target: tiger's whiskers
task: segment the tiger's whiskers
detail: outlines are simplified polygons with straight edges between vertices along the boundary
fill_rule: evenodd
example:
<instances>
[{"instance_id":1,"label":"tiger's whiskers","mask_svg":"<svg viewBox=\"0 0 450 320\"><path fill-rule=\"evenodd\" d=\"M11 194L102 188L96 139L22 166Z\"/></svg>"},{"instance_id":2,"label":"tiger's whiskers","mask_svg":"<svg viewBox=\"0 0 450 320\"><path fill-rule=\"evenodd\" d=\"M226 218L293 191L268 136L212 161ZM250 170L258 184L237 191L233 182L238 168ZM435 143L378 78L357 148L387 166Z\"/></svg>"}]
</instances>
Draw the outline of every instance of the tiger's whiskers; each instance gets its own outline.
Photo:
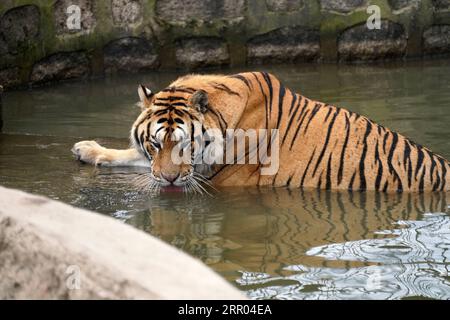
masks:
<instances>
[{"instance_id":1,"label":"tiger's whiskers","mask_svg":"<svg viewBox=\"0 0 450 320\"><path fill-rule=\"evenodd\" d=\"M193 172L187 179L185 184L183 186L183 190L185 194L197 194L201 195L206 194L212 197L214 196L207 189L209 188L217 192L217 190L208 179L201 174L197 172ZM159 194L161 188L161 184L154 178L153 174L149 172L150 173L140 173L137 177L133 179L133 184L137 187L139 192L147 192L151 194Z\"/></svg>"},{"instance_id":2,"label":"tiger's whiskers","mask_svg":"<svg viewBox=\"0 0 450 320\"><path fill-rule=\"evenodd\" d=\"M155 194L159 193L160 189L160 183L154 179L152 173L140 173L137 177L133 179L133 183L138 189L138 191L143 192L148 192L151 194Z\"/></svg>"},{"instance_id":3,"label":"tiger's whiskers","mask_svg":"<svg viewBox=\"0 0 450 320\"><path fill-rule=\"evenodd\" d=\"M189 177L186 184L189 188L186 190L191 190L195 193L203 194L205 193L210 196L213 197L213 195L204 187L208 187L216 191L218 191L217 190L208 179L201 174L197 172L193 172ZM206 185L204 186L202 185L202 184Z\"/></svg>"}]
</instances>

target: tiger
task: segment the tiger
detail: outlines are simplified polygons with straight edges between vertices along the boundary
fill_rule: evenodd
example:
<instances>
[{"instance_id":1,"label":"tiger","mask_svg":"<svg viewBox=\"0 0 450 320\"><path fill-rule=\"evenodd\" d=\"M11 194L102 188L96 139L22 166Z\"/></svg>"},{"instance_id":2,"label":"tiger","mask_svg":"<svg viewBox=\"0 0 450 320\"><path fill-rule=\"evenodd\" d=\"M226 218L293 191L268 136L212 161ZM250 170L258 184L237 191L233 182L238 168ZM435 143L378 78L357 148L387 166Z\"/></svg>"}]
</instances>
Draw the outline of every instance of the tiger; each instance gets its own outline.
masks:
<instances>
[{"instance_id":1,"label":"tiger","mask_svg":"<svg viewBox=\"0 0 450 320\"><path fill-rule=\"evenodd\" d=\"M187 192L204 192L208 187L263 186L333 190L397 192L434 192L450 190L450 163L441 156L399 134L355 112L308 98L285 87L277 77L267 72L258 71L226 75L212 75L190 74L178 78L167 87L156 93L144 85L138 85L138 94L142 111L132 126L130 137L130 148L124 150L108 149L93 141L82 141L74 144L72 151L79 161L99 166L143 166L149 168L144 185L153 190L161 190L166 187L180 188ZM264 163L224 163L196 164L191 160L175 164L171 156L176 146L182 143L189 145L202 133L213 128L224 136L227 129L256 129L277 130L279 169L271 175L261 174ZM267 136L268 144L267 155L275 151L271 138ZM250 152L246 149L245 158L250 158Z\"/></svg>"}]
</instances>

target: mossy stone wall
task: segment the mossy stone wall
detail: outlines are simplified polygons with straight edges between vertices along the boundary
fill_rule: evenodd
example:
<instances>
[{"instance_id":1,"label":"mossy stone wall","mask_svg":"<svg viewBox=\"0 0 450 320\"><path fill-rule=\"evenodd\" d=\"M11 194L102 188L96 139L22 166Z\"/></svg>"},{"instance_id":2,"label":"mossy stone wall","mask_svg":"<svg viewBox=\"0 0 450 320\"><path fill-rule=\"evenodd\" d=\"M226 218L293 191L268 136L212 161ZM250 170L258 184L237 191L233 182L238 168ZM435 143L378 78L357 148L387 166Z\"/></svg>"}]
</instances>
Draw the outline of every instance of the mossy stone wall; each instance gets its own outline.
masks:
<instances>
[{"instance_id":1,"label":"mossy stone wall","mask_svg":"<svg viewBox=\"0 0 450 320\"><path fill-rule=\"evenodd\" d=\"M23 85L34 85L60 80L98 76L106 74L177 68L192 69L210 67L309 61L339 62L344 61L368 61L384 59L418 57L450 54L450 0L106 0L102 1L86 0L2 0L0 4L0 84L7 88ZM68 8L73 3L81 8L81 30L71 30L67 28ZM370 30L365 25L370 14L366 12L368 5L377 5L381 11L381 29Z\"/></svg>"}]
</instances>

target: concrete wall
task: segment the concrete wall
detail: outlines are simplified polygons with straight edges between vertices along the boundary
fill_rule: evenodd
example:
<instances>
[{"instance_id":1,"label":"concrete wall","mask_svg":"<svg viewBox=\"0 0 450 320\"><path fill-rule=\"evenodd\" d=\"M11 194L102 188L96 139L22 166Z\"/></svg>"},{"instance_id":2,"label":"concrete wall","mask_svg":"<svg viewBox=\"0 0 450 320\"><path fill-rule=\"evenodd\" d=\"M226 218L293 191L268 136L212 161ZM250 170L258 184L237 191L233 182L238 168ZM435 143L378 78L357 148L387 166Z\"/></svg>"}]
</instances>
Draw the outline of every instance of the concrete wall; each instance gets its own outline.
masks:
<instances>
[{"instance_id":1,"label":"concrete wall","mask_svg":"<svg viewBox=\"0 0 450 320\"><path fill-rule=\"evenodd\" d=\"M244 295L200 262L182 252L147 234L121 222L99 214L79 209L42 197L0 187L0 299L244 299Z\"/></svg>"},{"instance_id":2,"label":"concrete wall","mask_svg":"<svg viewBox=\"0 0 450 320\"><path fill-rule=\"evenodd\" d=\"M312 61L361 61L446 54L450 53L450 0L107 0L103 1L83 0L2 0L0 5L0 84L8 88L26 84L39 84L54 81L115 73L177 68L193 69L207 67L268 63ZM364 25L369 15L365 10L369 4L377 4L381 10L382 25L380 30L370 30ZM67 9L70 4L77 4L82 10L81 30L71 30L67 28Z\"/></svg>"}]
</instances>

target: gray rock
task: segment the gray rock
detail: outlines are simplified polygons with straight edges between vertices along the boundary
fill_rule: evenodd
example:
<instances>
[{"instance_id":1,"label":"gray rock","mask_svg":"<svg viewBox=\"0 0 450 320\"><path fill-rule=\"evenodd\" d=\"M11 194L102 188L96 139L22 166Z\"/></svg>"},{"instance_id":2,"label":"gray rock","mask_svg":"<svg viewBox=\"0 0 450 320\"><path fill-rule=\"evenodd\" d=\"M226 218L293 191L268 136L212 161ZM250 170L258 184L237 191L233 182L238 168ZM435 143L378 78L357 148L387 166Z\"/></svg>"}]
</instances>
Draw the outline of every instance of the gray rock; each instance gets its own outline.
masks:
<instances>
[{"instance_id":1,"label":"gray rock","mask_svg":"<svg viewBox=\"0 0 450 320\"><path fill-rule=\"evenodd\" d=\"M450 0L432 0L433 6L438 10L449 10L450 8Z\"/></svg>"},{"instance_id":2,"label":"gray rock","mask_svg":"<svg viewBox=\"0 0 450 320\"><path fill-rule=\"evenodd\" d=\"M80 33L84 34L93 31L96 25L96 19L93 12L93 0L57 0L54 5L54 22L56 31L58 35L76 33ZM80 21L81 29L68 29L67 22L70 15L67 12L68 7L72 5L76 5L80 7L81 11L81 19Z\"/></svg>"},{"instance_id":3,"label":"gray rock","mask_svg":"<svg viewBox=\"0 0 450 320\"><path fill-rule=\"evenodd\" d=\"M12 68L8 68L0 70L0 86L2 86L5 88L11 88L19 86L21 83L21 81L19 73L20 71L18 67L10 67Z\"/></svg>"},{"instance_id":4,"label":"gray rock","mask_svg":"<svg viewBox=\"0 0 450 320\"><path fill-rule=\"evenodd\" d=\"M3 57L10 54L9 53L8 45L1 32L0 35L0 57Z\"/></svg>"},{"instance_id":5,"label":"gray rock","mask_svg":"<svg viewBox=\"0 0 450 320\"><path fill-rule=\"evenodd\" d=\"M225 41L219 38L209 37L201 37L197 38L183 39L176 42L176 61L178 66L190 69L194 69L204 67L222 66L229 64L230 57L229 54L228 47Z\"/></svg>"},{"instance_id":6,"label":"gray rock","mask_svg":"<svg viewBox=\"0 0 450 320\"><path fill-rule=\"evenodd\" d=\"M320 4L322 9L323 10L341 13L347 13L352 11L365 5L366 5L366 0L320 0Z\"/></svg>"},{"instance_id":7,"label":"gray rock","mask_svg":"<svg viewBox=\"0 0 450 320\"><path fill-rule=\"evenodd\" d=\"M299 26L293 27L286 27L274 30L262 35L257 36L249 41L247 45L247 61L252 64L308 61L318 59L320 52L320 44L319 31Z\"/></svg>"},{"instance_id":8,"label":"gray rock","mask_svg":"<svg viewBox=\"0 0 450 320\"><path fill-rule=\"evenodd\" d=\"M59 202L18 191L0 187L0 295L0 299L177 299L245 299L244 295L198 260L152 236L105 215L75 208Z\"/></svg>"},{"instance_id":9,"label":"gray rock","mask_svg":"<svg viewBox=\"0 0 450 320\"><path fill-rule=\"evenodd\" d=\"M2 96L4 88L0 83L0 132L1 132L3 125L3 118L2 101Z\"/></svg>"},{"instance_id":10,"label":"gray rock","mask_svg":"<svg viewBox=\"0 0 450 320\"><path fill-rule=\"evenodd\" d=\"M114 24L123 26L127 26L141 22L143 16L142 9L142 5L140 0L112 0L111 4L112 6L112 13Z\"/></svg>"},{"instance_id":11,"label":"gray rock","mask_svg":"<svg viewBox=\"0 0 450 320\"><path fill-rule=\"evenodd\" d=\"M142 38L128 37L112 41L104 47L104 67L106 73L119 73L123 72L134 73L149 70L157 69L159 66L158 54L152 41Z\"/></svg>"},{"instance_id":12,"label":"gray rock","mask_svg":"<svg viewBox=\"0 0 450 320\"><path fill-rule=\"evenodd\" d=\"M56 81L80 78L83 78L88 76L90 72L89 61L85 52L83 51L77 51L75 52L60 52L47 57L37 62L33 67L30 78L30 82L34 84L39 84Z\"/></svg>"},{"instance_id":13,"label":"gray rock","mask_svg":"<svg viewBox=\"0 0 450 320\"><path fill-rule=\"evenodd\" d=\"M177 23L195 20L203 20L207 21L215 19L231 19L240 18L244 15L246 0L158 0L156 4L156 13L159 18L171 23Z\"/></svg>"},{"instance_id":14,"label":"gray rock","mask_svg":"<svg viewBox=\"0 0 450 320\"><path fill-rule=\"evenodd\" d=\"M294 11L299 10L303 5L303 0L266 0L267 7L269 11L277 12Z\"/></svg>"},{"instance_id":15,"label":"gray rock","mask_svg":"<svg viewBox=\"0 0 450 320\"><path fill-rule=\"evenodd\" d=\"M11 54L17 54L20 46L27 46L32 42L37 40L39 36L40 22L40 12L37 6L33 5L27 5L14 8L8 11L1 17L0 24L0 54L5 54L5 50Z\"/></svg>"},{"instance_id":16,"label":"gray rock","mask_svg":"<svg viewBox=\"0 0 450 320\"><path fill-rule=\"evenodd\" d=\"M423 39L424 53L427 54L439 54L450 53L450 25L434 25L425 31L423 35Z\"/></svg>"},{"instance_id":17,"label":"gray rock","mask_svg":"<svg viewBox=\"0 0 450 320\"><path fill-rule=\"evenodd\" d=\"M388 1L390 6L393 10L400 10L409 7L418 7L418 6L421 1L422 0L390 0Z\"/></svg>"},{"instance_id":18,"label":"gray rock","mask_svg":"<svg viewBox=\"0 0 450 320\"><path fill-rule=\"evenodd\" d=\"M381 29L368 29L365 23L351 27L343 32L338 39L338 55L340 61L368 61L372 60L396 58L404 56L407 43L407 38L403 27L399 24L384 20L381 23Z\"/></svg>"}]
</instances>

